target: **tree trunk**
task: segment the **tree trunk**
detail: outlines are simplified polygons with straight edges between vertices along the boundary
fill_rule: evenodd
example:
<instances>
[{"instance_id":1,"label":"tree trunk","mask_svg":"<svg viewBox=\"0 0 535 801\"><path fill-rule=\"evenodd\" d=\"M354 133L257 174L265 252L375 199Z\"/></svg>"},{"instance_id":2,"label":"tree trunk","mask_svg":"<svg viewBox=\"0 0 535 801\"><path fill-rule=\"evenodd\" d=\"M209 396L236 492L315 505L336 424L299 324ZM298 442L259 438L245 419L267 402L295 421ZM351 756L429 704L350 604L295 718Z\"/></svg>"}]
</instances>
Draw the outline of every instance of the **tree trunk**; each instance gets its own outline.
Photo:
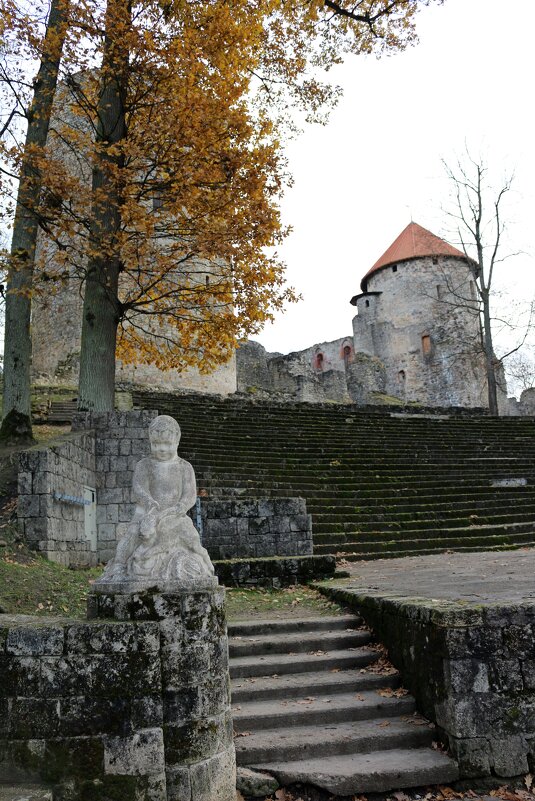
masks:
<instances>
[{"instance_id":1,"label":"tree trunk","mask_svg":"<svg viewBox=\"0 0 535 801\"><path fill-rule=\"evenodd\" d=\"M3 417L0 431L0 440L21 443L32 441L31 414L31 339L30 327L32 282L39 220L34 208L39 199L42 184L41 177L31 163L31 152L43 148L46 144L52 108L67 25L68 9L68 0L52 0L43 46L43 54L35 84L33 101L28 112L28 126L18 190L11 248L11 262L7 284L5 327Z\"/></svg>"},{"instance_id":2,"label":"tree trunk","mask_svg":"<svg viewBox=\"0 0 535 801\"><path fill-rule=\"evenodd\" d=\"M128 0L108 0L106 15L106 32L101 73L101 90L99 99L96 144L98 155L92 174L91 243L92 253L88 262L83 309L80 366L79 397L79 410L109 411L114 409L115 373L115 356L117 329L121 316L118 295L118 285L121 266L118 239L121 223L121 200L120 171L125 163L114 147L126 137L125 105L128 76L128 43L126 35L130 25L130 5Z\"/></svg>"},{"instance_id":3,"label":"tree trunk","mask_svg":"<svg viewBox=\"0 0 535 801\"><path fill-rule=\"evenodd\" d=\"M490 415L498 416L497 390L497 386L494 362L494 355L492 339L489 300L489 293L482 293L484 331L483 342L485 358L486 373L488 389L488 398Z\"/></svg>"}]
</instances>

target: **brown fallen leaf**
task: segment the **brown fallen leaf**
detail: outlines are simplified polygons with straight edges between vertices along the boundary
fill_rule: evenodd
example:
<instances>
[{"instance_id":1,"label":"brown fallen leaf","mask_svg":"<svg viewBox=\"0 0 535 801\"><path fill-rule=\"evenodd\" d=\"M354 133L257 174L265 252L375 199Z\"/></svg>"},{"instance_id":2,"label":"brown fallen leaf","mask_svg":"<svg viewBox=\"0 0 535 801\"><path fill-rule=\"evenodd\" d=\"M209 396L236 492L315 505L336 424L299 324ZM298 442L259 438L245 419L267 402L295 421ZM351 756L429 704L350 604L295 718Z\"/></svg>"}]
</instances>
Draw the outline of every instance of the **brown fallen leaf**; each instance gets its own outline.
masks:
<instances>
[{"instance_id":1,"label":"brown fallen leaf","mask_svg":"<svg viewBox=\"0 0 535 801\"><path fill-rule=\"evenodd\" d=\"M382 728L387 727L391 725L389 721L384 721L378 724L377 725Z\"/></svg>"},{"instance_id":2,"label":"brown fallen leaf","mask_svg":"<svg viewBox=\"0 0 535 801\"><path fill-rule=\"evenodd\" d=\"M365 700L363 696L359 693L358 693L353 697L356 699L360 701L364 701Z\"/></svg>"},{"instance_id":3,"label":"brown fallen leaf","mask_svg":"<svg viewBox=\"0 0 535 801\"><path fill-rule=\"evenodd\" d=\"M391 688L384 688L376 691L377 693L383 697L392 698L390 697L400 698L408 695L408 691L404 688L399 688L395 689Z\"/></svg>"},{"instance_id":4,"label":"brown fallen leaf","mask_svg":"<svg viewBox=\"0 0 535 801\"><path fill-rule=\"evenodd\" d=\"M533 774L529 773L525 776L524 781L525 785L528 791L531 791L533 787L533 783L534 779Z\"/></svg>"},{"instance_id":5,"label":"brown fallen leaf","mask_svg":"<svg viewBox=\"0 0 535 801\"><path fill-rule=\"evenodd\" d=\"M249 731L244 731L246 732L239 732L234 735L236 738L241 737L246 737L251 735L253 733Z\"/></svg>"}]
</instances>

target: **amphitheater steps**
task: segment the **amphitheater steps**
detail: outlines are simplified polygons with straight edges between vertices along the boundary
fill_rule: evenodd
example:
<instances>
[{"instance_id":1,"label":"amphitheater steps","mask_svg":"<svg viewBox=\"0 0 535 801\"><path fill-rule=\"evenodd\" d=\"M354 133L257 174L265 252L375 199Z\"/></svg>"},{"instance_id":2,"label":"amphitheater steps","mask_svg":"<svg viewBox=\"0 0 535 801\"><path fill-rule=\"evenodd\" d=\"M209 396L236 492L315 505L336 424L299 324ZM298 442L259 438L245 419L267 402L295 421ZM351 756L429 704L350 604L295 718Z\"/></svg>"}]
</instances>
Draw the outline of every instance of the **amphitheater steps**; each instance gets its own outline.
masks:
<instances>
[{"instance_id":1,"label":"amphitheater steps","mask_svg":"<svg viewBox=\"0 0 535 801\"><path fill-rule=\"evenodd\" d=\"M505 549L532 545L535 541L535 422L527 418L495 418L469 415L409 416L350 406L248 402L243 400L136 393L136 404L173 414L182 425L181 454L195 466L200 492L216 499L304 496L313 520L315 553L344 555L348 560L451 550Z\"/></svg>"},{"instance_id":2,"label":"amphitheater steps","mask_svg":"<svg viewBox=\"0 0 535 801\"><path fill-rule=\"evenodd\" d=\"M372 635L354 615L313 619L236 623L229 626L233 714L238 765L269 772L284 786L299 782L318 786L336 795L385 791L429 783L449 782L457 777L457 764L442 753L431 748L435 729L415 712L414 699L399 687L399 674L379 659L381 652L374 646Z\"/></svg>"}]
</instances>

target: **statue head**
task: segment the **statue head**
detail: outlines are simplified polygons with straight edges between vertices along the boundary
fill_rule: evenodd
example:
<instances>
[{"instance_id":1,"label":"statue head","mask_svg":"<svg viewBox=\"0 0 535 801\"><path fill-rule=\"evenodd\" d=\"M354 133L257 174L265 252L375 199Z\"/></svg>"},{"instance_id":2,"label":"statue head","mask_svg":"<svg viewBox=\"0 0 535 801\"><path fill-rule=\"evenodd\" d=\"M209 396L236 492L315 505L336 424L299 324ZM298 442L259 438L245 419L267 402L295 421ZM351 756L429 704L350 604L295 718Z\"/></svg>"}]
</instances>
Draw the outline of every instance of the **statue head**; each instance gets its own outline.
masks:
<instances>
[{"instance_id":1,"label":"statue head","mask_svg":"<svg viewBox=\"0 0 535 801\"><path fill-rule=\"evenodd\" d=\"M153 420L149 426L149 437L152 457L160 461L167 461L176 457L181 434L180 426L174 418L168 415L160 415Z\"/></svg>"}]
</instances>

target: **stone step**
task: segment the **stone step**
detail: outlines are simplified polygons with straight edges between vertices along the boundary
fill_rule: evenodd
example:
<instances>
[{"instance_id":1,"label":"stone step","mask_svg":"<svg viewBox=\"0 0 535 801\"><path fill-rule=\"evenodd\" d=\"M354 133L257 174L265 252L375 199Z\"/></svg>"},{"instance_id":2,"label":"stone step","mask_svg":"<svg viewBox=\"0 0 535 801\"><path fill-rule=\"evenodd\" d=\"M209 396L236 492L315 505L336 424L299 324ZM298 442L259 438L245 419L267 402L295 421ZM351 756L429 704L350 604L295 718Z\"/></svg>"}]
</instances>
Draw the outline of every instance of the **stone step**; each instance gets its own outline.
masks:
<instances>
[{"instance_id":1,"label":"stone step","mask_svg":"<svg viewBox=\"0 0 535 801\"><path fill-rule=\"evenodd\" d=\"M274 699L284 699L297 696L297 694L312 695L322 693L333 694L340 693L368 691L386 687L395 688L399 685L399 676L396 672L385 675L379 673L367 672L365 668L341 670L337 668L319 672L287 674L274 677L268 676L241 678L232 680L231 685L233 703L238 704L248 701L254 701Z\"/></svg>"},{"instance_id":2,"label":"stone step","mask_svg":"<svg viewBox=\"0 0 535 801\"><path fill-rule=\"evenodd\" d=\"M358 692L329 694L323 693L314 693L309 696L300 694L292 699L276 699L247 702L242 705L233 705L233 719L235 732L256 731L271 728L285 727L297 725L323 725L354 720L365 720L378 717L397 717L411 715L415 710L415 702L411 696L395 697L384 697L379 694L379 690L365 691Z\"/></svg>"},{"instance_id":3,"label":"stone step","mask_svg":"<svg viewBox=\"0 0 535 801\"><path fill-rule=\"evenodd\" d=\"M531 547L535 539L535 524L533 530L525 534L497 535L489 535L485 537L476 537L464 535L457 538L445 538L410 540L388 539L381 543L376 542L334 543L329 546L315 546L315 555L333 555L338 559L351 559L365 558L362 554L367 554L369 558L389 558L390 554L395 552L400 556L414 555L419 552L435 553L462 549L485 550Z\"/></svg>"},{"instance_id":4,"label":"stone step","mask_svg":"<svg viewBox=\"0 0 535 801\"><path fill-rule=\"evenodd\" d=\"M458 768L455 762L445 755L430 748L420 748L408 749L396 748L363 754L338 755L287 762L262 762L249 766L256 769L267 771L275 776L282 785L290 785L298 782L312 784L336 795L345 795L378 792L384 792L394 789L449 783L458 779Z\"/></svg>"},{"instance_id":5,"label":"stone step","mask_svg":"<svg viewBox=\"0 0 535 801\"><path fill-rule=\"evenodd\" d=\"M518 542L524 541L530 542L535 531L535 520L525 524L476 526L450 529L445 527L441 529L437 528L424 532L420 530L399 530L394 536L392 532L356 532L346 535L314 535L314 554L326 554L341 550L347 552L364 549L372 551L380 551L395 543L399 550L415 547L419 544L424 544L428 547L434 547L445 546L461 539L473 545L479 542L499 545L501 540L505 545L512 536Z\"/></svg>"},{"instance_id":6,"label":"stone step","mask_svg":"<svg viewBox=\"0 0 535 801\"><path fill-rule=\"evenodd\" d=\"M51 789L47 789L45 786L36 784L5 784L0 781L0 801L52 801L53 797Z\"/></svg>"},{"instance_id":7,"label":"stone step","mask_svg":"<svg viewBox=\"0 0 535 801\"><path fill-rule=\"evenodd\" d=\"M450 503L438 504L434 507L424 506L418 507L414 506L410 509L391 507L362 507L358 512L349 506L333 507L329 510L313 504L307 503L307 512L314 514L315 534L322 530L322 526L340 524L347 526L359 523L386 522L390 521L401 523L412 520L426 520L469 517L471 515L479 516L484 512L491 515L495 512L502 512L507 506L507 502L499 498L494 500L480 501L473 501L470 505ZM533 496L516 498L509 501L510 505L520 512L524 513L533 512L535 518L535 493Z\"/></svg>"},{"instance_id":8,"label":"stone step","mask_svg":"<svg viewBox=\"0 0 535 801\"><path fill-rule=\"evenodd\" d=\"M527 542L515 542L508 544L493 545L489 544L469 546L465 544L461 545L455 544L444 544L440 547L435 548L417 547L413 549L401 550L391 550L378 552L374 553L369 551L355 552L350 553L339 551L335 554L338 559L349 562L378 559L387 559L402 558L414 556L433 555L440 553L468 553L482 551L491 551L496 552L512 550L528 547L535 547L535 532L533 538Z\"/></svg>"},{"instance_id":9,"label":"stone step","mask_svg":"<svg viewBox=\"0 0 535 801\"><path fill-rule=\"evenodd\" d=\"M491 486L491 481L477 488L468 482L464 484L460 479L456 485L443 485L432 488L432 494L425 488L421 488L417 483L412 485L407 482L404 486L382 486L378 483L373 489L364 489L360 486L342 490L324 483L305 493L290 493L288 486L270 486L262 485L247 487L222 487L214 486L209 489L207 497L222 498L226 500L273 497L303 497L317 503L323 502L331 506L341 503L345 505L352 502L356 505L369 506L374 505L387 507L398 504L409 504L420 503L428 507L434 499L442 504L456 501L468 503L472 500L494 499L501 491ZM533 496L534 487L530 486L507 491L507 502L511 502L511 498Z\"/></svg>"},{"instance_id":10,"label":"stone step","mask_svg":"<svg viewBox=\"0 0 535 801\"><path fill-rule=\"evenodd\" d=\"M426 518L409 517L399 520L394 520L354 521L343 523L314 523L314 536L322 534L327 535L331 534L341 536L341 538L351 538L357 533L362 535L379 531L385 533L389 532L393 534L409 531L424 531L432 535L434 528L441 530L443 526L449 530L465 529L471 526L498 525L506 525L510 523L532 523L535 519L535 510L516 511L516 508L512 510L495 510L494 514L472 514L465 517L459 517L444 515L438 515Z\"/></svg>"},{"instance_id":11,"label":"stone step","mask_svg":"<svg viewBox=\"0 0 535 801\"><path fill-rule=\"evenodd\" d=\"M475 475L468 474L437 475L432 479L415 477L406 474L399 476L395 481L373 477L366 480L338 480L330 474L321 475L306 481L289 481L271 479L259 482L258 478L248 479L233 477L207 479L199 474L198 485L207 490L209 496L214 489L240 488L252 496L256 496L259 490L267 490L284 489L286 495L292 497L307 493L311 494L318 491L318 483L322 486L321 493L324 497L327 491L333 496L340 496L343 492L363 497L369 494L383 498L384 502L398 493L411 491L418 495L434 494L435 490L455 495L455 489L466 491L469 486L471 493L477 495L480 490L490 492L497 489L491 485L496 481L512 477L508 471L503 474L496 472L483 477L480 471ZM525 478L525 471L521 477Z\"/></svg>"},{"instance_id":12,"label":"stone step","mask_svg":"<svg viewBox=\"0 0 535 801\"><path fill-rule=\"evenodd\" d=\"M305 673L325 670L355 668L364 668L378 659L378 652L370 648L361 647L350 650L343 650L328 652L324 652L319 649L313 653L300 653L298 659L293 655L271 655L251 657L237 657L230 660L230 678L282 675L292 673Z\"/></svg>"},{"instance_id":13,"label":"stone step","mask_svg":"<svg viewBox=\"0 0 535 801\"><path fill-rule=\"evenodd\" d=\"M286 620L252 621L237 621L228 623L228 632L230 637L237 636L243 636L264 635L269 633L305 631L331 630L344 629L362 625L362 619L354 615L341 614L336 616L328 616L305 618L294 618Z\"/></svg>"},{"instance_id":14,"label":"stone step","mask_svg":"<svg viewBox=\"0 0 535 801\"><path fill-rule=\"evenodd\" d=\"M244 637L233 636L229 643L229 654L231 658L257 655L278 654L293 654L320 650L329 651L340 649L348 650L368 644L372 640L369 631L358 631L353 629L351 630L321 631L316 634L307 631L307 634L290 632L272 633L264 635L252 635Z\"/></svg>"},{"instance_id":15,"label":"stone step","mask_svg":"<svg viewBox=\"0 0 535 801\"><path fill-rule=\"evenodd\" d=\"M443 500L434 496L429 497L426 501L418 502L413 498L407 499L398 494L394 503L387 505L379 499L362 499L359 504L352 505L341 500L337 503L330 503L328 499L314 498L308 497L307 502L307 511L311 512L317 518L344 519L353 515L357 518L362 514L364 518L368 515L391 514L409 514L414 513L421 515L431 512L439 513L447 509L471 510L500 508L509 505L515 505L523 509L525 505L535 509L535 487L510 488L506 491L502 489L497 490L489 487L490 497L460 495L452 495L449 499Z\"/></svg>"},{"instance_id":16,"label":"stone step","mask_svg":"<svg viewBox=\"0 0 535 801\"><path fill-rule=\"evenodd\" d=\"M293 725L289 728L269 729L247 733L246 737L235 737L236 755L238 765L249 765L270 762L291 762L303 759L374 752L397 748L415 748L432 745L434 726L427 724L420 717L408 715L402 718L374 718L370 720L357 720L332 724L305 726Z\"/></svg>"}]
</instances>

